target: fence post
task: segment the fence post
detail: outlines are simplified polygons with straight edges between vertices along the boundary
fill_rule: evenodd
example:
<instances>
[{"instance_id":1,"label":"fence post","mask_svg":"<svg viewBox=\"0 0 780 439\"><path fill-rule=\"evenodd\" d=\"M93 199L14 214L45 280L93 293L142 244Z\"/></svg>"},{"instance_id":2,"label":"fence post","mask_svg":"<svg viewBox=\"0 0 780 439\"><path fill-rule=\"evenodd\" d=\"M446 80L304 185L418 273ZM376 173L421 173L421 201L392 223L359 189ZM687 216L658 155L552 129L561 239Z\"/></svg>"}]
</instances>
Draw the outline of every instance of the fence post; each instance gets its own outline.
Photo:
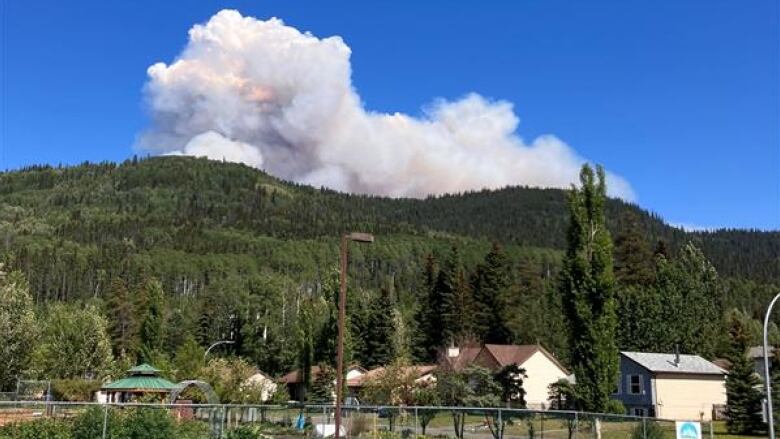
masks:
<instances>
[{"instance_id":1,"label":"fence post","mask_svg":"<svg viewBox=\"0 0 780 439\"><path fill-rule=\"evenodd\" d=\"M647 439L647 418L643 417L642 419L643 431L643 438L646 439Z\"/></svg>"},{"instance_id":2,"label":"fence post","mask_svg":"<svg viewBox=\"0 0 780 439\"><path fill-rule=\"evenodd\" d=\"M503 425L502 412L501 408L498 408L498 425L496 426L498 433L499 439L503 439Z\"/></svg>"},{"instance_id":3,"label":"fence post","mask_svg":"<svg viewBox=\"0 0 780 439\"><path fill-rule=\"evenodd\" d=\"M710 439L713 439L714 437L714 426L712 418L709 423L709 433Z\"/></svg>"},{"instance_id":4,"label":"fence post","mask_svg":"<svg viewBox=\"0 0 780 439\"><path fill-rule=\"evenodd\" d=\"M415 406L414 412L415 414L415 436L419 435L418 429L419 427L418 411L418 407Z\"/></svg>"},{"instance_id":5,"label":"fence post","mask_svg":"<svg viewBox=\"0 0 780 439\"><path fill-rule=\"evenodd\" d=\"M578 412L574 412L574 420L575 434L575 438L578 439L579 435L579 429L578 416Z\"/></svg>"},{"instance_id":6,"label":"fence post","mask_svg":"<svg viewBox=\"0 0 780 439\"><path fill-rule=\"evenodd\" d=\"M104 415L102 433L102 439L106 439L107 432L108 412L108 404L104 404Z\"/></svg>"},{"instance_id":7,"label":"fence post","mask_svg":"<svg viewBox=\"0 0 780 439\"><path fill-rule=\"evenodd\" d=\"M219 436L221 439L224 435L225 425L226 411L226 407L223 405L221 408L221 419L220 426L221 424Z\"/></svg>"},{"instance_id":8,"label":"fence post","mask_svg":"<svg viewBox=\"0 0 780 439\"><path fill-rule=\"evenodd\" d=\"M544 439L544 412L542 411L539 412L540 416L540 435L541 439Z\"/></svg>"}]
</instances>

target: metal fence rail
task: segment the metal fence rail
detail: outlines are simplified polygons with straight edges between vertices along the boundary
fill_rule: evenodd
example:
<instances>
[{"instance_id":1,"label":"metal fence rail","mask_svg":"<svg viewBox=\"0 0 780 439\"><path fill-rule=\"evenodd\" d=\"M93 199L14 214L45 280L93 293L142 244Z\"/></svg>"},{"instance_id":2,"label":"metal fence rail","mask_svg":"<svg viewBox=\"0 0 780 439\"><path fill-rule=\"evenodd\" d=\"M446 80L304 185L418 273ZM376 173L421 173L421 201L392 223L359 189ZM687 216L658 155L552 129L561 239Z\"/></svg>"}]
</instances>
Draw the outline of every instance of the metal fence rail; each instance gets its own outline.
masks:
<instances>
[{"instance_id":1,"label":"metal fence rail","mask_svg":"<svg viewBox=\"0 0 780 439\"><path fill-rule=\"evenodd\" d=\"M530 439L675 439L675 421L626 415L617 415L567 411L502 408L423 406L360 406L342 407L342 435L349 438L393 439L431 438ZM189 438L227 438L235 430L251 431L257 437L320 437L334 434L334 405L296 405L175 404L117 403L79 403L48 401L0 401L0 438L4 431L29 422L61 422L64 429L92 422L96 438L108 438L120 422L135 422L133 417L143 413L163 416L178 428L187 428ZM709 422L702 424L703 436L712 439L713 425Z\"/></svg>"}]
</instances>

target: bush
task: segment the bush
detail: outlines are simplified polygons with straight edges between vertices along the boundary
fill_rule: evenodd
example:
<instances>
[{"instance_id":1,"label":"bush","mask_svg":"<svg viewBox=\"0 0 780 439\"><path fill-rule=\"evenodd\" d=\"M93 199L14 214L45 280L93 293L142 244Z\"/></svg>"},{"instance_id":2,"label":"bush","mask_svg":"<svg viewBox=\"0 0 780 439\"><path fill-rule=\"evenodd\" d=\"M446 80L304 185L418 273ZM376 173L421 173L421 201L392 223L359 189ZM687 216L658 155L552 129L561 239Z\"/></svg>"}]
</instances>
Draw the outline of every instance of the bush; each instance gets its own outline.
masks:
<instances>
[{"instance_id":1,"label":"bush","mask_svg":"<svg viewBox=\"0 0 780 439\"><path fill-rule=\"evenodd\" d=\"M118 436L124 439L171 439L175 438L175 426L172 418L165 409L148 408L144 407L130 410L122 423L121 431Z\"/></svg>"},{"instance_id":2,"label":"bush","mask_svg":"<svg viewBox=\"0 0 780 439\"><path fill-rule=\"evenodd\" d=\"M227 434L227 439L258 439L260 436L257 428L245 426L243 426L230 430Z\"/></svg>"},{"instance_id":3,"label":"bush","mask_svg":"<svg viewBox=\"0 0 780 439\"><path fill-rule=\"evenodd\" d=\"M101 389L101 382L95 380L73 379L62 379L60 380L53 380L51 383L53 397L58 401L83 402L92 401L94 393Z\"/></svg>"},{"instance_id":4,"label":"bush","mask_svg":"<svg viewBox=\"0 0 780 439\"><path fill-rule=\"evenodd\" d=\"M0 439L73 439L71 432L71 426L69 422L61 420L47 419L42 419L30 422L26 422L0 427Z\"/></svg>"},{"instance_id":5,"label":"bush","mask_svg":"<svg viewBox=\"0 0 780 439\"><path fill-rule=\"evenodd\" d=\"M105 409L97 406L92 406L75 418L73 424L72 435L74 439L90 439L102 437L103 425L105 413ZM113 410L109 410L107 434L109 433L108 437L114 437L115 435L111 434L116 428L116 416Z\"/></svg>"},{"instance_id":6,"label":"bush","mask_svg":"<svg viewBox=\"0 0 780 439\"><path fill-rule=\"evenodd\" d=\"M605 409L605 413L614 414L625 415L626 411L625 407L621 401L613 399L610 399L606 405Z\"/></svg>"},{"instance_id":7,"label":"bush","mask_svg":"<svg viewBox=\"0 0 780 439\"><path fill-rule=\"evenodd\" d=\"M651 420L647 420L646 422L640 423L633 430L631 438L634 439L664 439L664 433L663 429L659 423Z\"/></svg>"}]
</instances>

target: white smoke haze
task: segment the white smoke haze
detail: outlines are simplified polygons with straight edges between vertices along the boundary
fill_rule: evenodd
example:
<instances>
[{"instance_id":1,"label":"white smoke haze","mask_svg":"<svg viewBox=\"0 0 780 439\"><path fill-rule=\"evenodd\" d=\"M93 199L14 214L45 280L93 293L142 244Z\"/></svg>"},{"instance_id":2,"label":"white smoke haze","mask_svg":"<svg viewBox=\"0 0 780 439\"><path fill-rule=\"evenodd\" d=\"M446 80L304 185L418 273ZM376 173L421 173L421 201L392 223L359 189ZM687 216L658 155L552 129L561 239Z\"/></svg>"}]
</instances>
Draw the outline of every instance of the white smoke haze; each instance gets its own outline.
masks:
<instances>
[{"instance_id":1,"label":"white smoke haze","mask_svg":"<svg viewBox=\"0 0 780 439\"><path fill-rule=\"evenodd\" d=\"M414 197L512 185L567 187L576 181L584 159L553 135L540 136L527 145L516 133L519 121L510 102L493 101L472 93L456 101L438 100L424 107L424 115L418 118L399 113L389 114L366 111L351 81L350 49L339 36L320 39L284 24L280 19L259 20L232 10L222 10L203 25L196 25L190 30L187 46L172 64L157 63L149 67L145 91L153 125L140 136L137 148L157 154L192 155L245 163L285 179L348 192L405 197ZM630 185L622 178L608 172L609 194L629 200L635 199Z\"/></svg>"}]
</instances>

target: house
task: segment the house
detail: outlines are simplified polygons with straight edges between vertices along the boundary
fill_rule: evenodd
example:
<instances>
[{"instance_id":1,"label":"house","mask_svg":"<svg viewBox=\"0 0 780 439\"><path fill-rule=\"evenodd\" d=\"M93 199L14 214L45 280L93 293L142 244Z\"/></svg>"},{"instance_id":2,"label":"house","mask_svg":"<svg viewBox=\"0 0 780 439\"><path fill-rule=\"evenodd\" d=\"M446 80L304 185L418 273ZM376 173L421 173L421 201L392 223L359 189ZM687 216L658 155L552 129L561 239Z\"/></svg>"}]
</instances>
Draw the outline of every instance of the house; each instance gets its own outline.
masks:
<instances>
[{"instance_id":1,"label":"house","mask_svg":"<svg viewBox=\"0 0 780 439\"><path fill-rule=\"evenodd\" d=\"M262 402L266 402L270 400L276 391L278 386L275 380L264 373L259 371L248 378L242 383L242 387L251 388L257 388L260 392L260 399Z\"/></svg>"},{"instance_id":2,"label":"house","mask_svg":"<svg viewBox=\"0 0 780 439\"><path fill-rule=\"evenodd\" d=\"M303 377L300 370L296 369L283 376L279 381L288 387L289 394L291 400L300 401L303 399L304 393L304 388ZM351 365L346 368L346 380L348 384L350 380L352 380L366 373L368 371L358 365ZM312 384L316 380L320 373L320 366L312 366L310 372ZM332 398L336 398L334 394ZM334 382L334 389L335 387L335 380Z\"/></svg>"},{"instance_id":3,"label":"house","mask_svg":"<svg viewBox=\"0 0 780 439\"><path fill-rule=\"evenodd\" d=\"M435 372L438 366L436 365L414 365L412 366L402 366L400 372L403 376L412 378L415 383L424 383L435 382ZM351 391L358 392L368 383L374 380L381 378L386 371L386 367L378 367L368 371L364 374L348 380L347 385Z\"/></svg>"},{"instance_id":4,"label":"house","mask_svg":"<svg viewBox=\"0 0 780 439\"><path fill-rule=\"evenodd\" d=\"M755 371L761 379L762 383L764 380L764 351L763 346L755 346L748 349L748 354L749 358L753 361L754 369ZM774 347L768 345L769 351L769 357L770 365L771 367L772 356L774 353Z\"/></svg>"},{"instance_id":5,"label":"house","mask_svg":"<svg viewBox=\"0 0 780 439\"><path fill-rule=\"evenodd\" d=\"M661 353L620 352L620 372L616 390L613 397L623 403L629 414L679 420L710 420L726 403L725 370L699 356Z\"/></svg>"},{"instance_id":6,"label":"house","mask_svg":"<svg viewBox=\"0 0 780 439\"><path fill-rule=\"evenodd\" d=\"M566 368L549 352L540 345L509 345L487 344L483 346L468 346L461 348L453 347L449 348L440 355L440 366L445 369L456 370L461 370L471 365L475 365L487 368L493 372L498 372L505 367L514 364L526 370L526 377L523 382L523 387L526 392L525 398L528 408L544 408L548 405L549 386L561 379L568 379L569 373Z\"/></svg>"}]
</instances>

